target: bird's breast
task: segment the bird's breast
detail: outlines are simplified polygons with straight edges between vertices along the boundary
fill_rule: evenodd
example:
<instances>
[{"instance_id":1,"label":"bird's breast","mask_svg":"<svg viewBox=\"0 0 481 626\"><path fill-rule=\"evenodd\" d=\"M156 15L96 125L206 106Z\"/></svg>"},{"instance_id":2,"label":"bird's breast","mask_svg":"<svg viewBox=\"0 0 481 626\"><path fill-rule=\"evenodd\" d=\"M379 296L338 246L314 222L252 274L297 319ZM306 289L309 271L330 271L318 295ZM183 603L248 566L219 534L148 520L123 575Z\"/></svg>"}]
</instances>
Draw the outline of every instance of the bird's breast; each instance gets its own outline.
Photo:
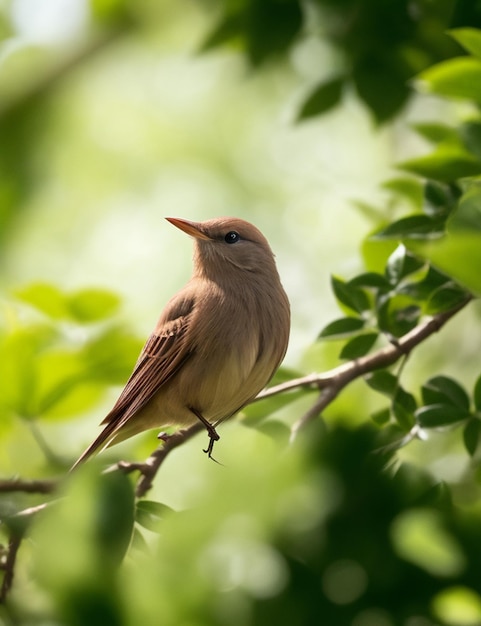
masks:
<instances>
[{"instance_id":1,"label":"bird's breast","mask_svg":"<svg viewBox=\"0 0 481 626\"><path fill-rule=\"evenodd\" d=\"M189 325L187 342L192 349L190 357L175 376L157 396L156 403L171 423L187 424L189 419L189 406L200 411L207 420L214 424L236 412L264 388L282 359L286 349L289 327L288 309L268 294L254 291L232 290L228 293L214 285L211 289L203 290L204 296L193 308ZM273 331L282 326L282 333Z\"/></svg>"},{"instance_id":2,"label":"bird's breast","mask_svg":"<svg viewBox=\"0 0 481 626\"><path fill-rule=\"evenodd\" d=\"M192 326L197 332L196 336L191 338L194 349L190 366L185 368L179 373L178 382L184 398L190 405L203 412L204 416L211 421L216 421L233 413L261 389L267 383L262 373L262 362L261 345L263 341L263 331L256 301L251 297L243 297L241 293L226 294L222 289L213 289L208 301L199 303Z\"/></svg>"}]
</instances>

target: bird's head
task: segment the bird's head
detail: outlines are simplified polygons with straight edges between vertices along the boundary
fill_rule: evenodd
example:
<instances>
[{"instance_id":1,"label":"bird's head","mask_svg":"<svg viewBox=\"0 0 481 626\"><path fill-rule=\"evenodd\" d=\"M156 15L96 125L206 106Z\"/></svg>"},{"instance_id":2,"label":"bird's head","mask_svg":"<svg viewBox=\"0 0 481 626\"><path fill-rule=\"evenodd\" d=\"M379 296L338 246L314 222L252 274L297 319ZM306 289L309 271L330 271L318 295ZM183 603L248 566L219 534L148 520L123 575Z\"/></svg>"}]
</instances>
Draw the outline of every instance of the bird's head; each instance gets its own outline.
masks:
<instances>
[{"instance_id":1,"label":"bird's head","mask_svg":"<svg viewBox=\"0 0 481 626\"><path fill-rule=\"evenodd\" d=\"M266 239L256 227L242 219L230 217L222 217L200 222L195 222L178 218L165 218L171 223L194 238L195 242L194 265L194 270L209 275L229 272L229 267L252 272L264 273L275 270L274 256Z\"/></svg>"}]
</instances>

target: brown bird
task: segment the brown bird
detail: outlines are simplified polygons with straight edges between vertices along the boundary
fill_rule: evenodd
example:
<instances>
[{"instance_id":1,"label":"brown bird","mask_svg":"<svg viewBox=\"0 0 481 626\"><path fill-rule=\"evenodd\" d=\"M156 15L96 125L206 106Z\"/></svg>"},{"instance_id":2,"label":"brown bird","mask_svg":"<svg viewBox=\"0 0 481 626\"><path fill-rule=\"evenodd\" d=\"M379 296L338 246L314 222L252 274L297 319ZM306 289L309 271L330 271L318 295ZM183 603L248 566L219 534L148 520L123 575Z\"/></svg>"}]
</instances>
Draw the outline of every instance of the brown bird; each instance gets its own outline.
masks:
<instances>
[{"instance_id":1,"label":"brown bird","mask_svg":"<svg viewBox=\"0 0 481 626\"><path fill-rule=\"evenodd\" d=\"M240 410L262 390L274 374L286 353L290 327L290 307L275 265L274 256L266 239L256 227L240 218L223 217L202 222L194 222L177 218L165 219L194 238L193 274L189 282L167 303L153 332L143 348L132 373L115 405L103 421L105 428L75 463L73 468L102 448L112 445L147 429L171 426L187 427L200 420L206 428L210 439L206 452L211 456L214 443L219 437L216 431L217 425Z\"/></svg>"}]
</instances>

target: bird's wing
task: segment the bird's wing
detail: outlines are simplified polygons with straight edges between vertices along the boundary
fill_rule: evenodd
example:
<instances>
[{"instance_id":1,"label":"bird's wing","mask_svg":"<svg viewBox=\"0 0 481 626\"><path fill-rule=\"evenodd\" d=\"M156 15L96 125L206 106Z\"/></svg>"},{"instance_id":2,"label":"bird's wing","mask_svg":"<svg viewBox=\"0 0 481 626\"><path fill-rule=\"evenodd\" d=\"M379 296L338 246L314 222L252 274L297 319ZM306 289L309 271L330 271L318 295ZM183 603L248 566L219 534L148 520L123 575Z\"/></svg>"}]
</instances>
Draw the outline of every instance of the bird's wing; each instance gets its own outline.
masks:
<instances>
[{"instance_id":1,"label":"bird's wing","mask_svg":"<svg viewBox=\"0 0 481 626\"><path fill-rule=\"evenodd\" d=\"M108 424L114 422L118 427L143 408L161 386L174 376L179 369L192 354L192 350L186 341L186 337L189 320L195 301L191 299L177 299L170 303L167 320L164 315L144 346L132 373L113 408L101 423Z\"/></svg>"},{"instance_id":2,"label":"bird's wing","mask_svg":"<svg viewBox=\"0 0 481 626\"><path fill-rule=\"evenodd\" d=\"M187 339L187 333L189 322L195 303L195 298L187 293L181 292L168 303L155 329L144 346L132 373L113 408L101 423L106 425L99 435L77 460L72 469L85 460L102 447L108 444L123 425L134 415L143 408L161 386L171 379L194 352Z\"/></svg>"}]
</instances>

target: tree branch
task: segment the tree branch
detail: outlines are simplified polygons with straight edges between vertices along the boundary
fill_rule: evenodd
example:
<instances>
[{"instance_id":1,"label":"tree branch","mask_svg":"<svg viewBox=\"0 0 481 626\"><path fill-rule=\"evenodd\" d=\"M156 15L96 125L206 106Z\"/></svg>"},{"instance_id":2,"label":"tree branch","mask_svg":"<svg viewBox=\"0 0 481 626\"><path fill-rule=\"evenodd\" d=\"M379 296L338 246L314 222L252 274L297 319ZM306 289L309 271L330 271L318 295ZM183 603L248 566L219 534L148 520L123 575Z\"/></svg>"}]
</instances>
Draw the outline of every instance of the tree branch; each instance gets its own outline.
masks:
<instances>
[{"instance_id":1,"label":"tree branch","mask_svg":"<svg viewBox=\"0 0 481 626\"><path fill-rule=\"evenodd\" d=\"M471 296L454 308L433 317L420 324L402 337L376 352L342 364L326 372L319 374L315 373L283 383L265 390L256 397L255 401L304 387L316 388L322 390L320 395L310 409L293 424L291 431L291 441L293 441L301 429L324 410L350 382L376 370L391 366L402 357L408 355L418 345L443 327L446 323L472 300Z\"/></svg>"},{"instance_id":2,"label":"tree branch","mask_svg":"<svg viewBox=\"0 0 481 626\"><path fill-rule=\"evenodd\" d=\"M0 480L0 492L3 493L19 492L32 493L41 493L45 494L53 492L58 484L58 480L28 480L17 478L9 479Z\"/></svg>"},{"instance_id":3,"label":"tree branch","mask_svg":"<svg viewBox=\"0 0 481 626\"><path fill-rule=\"evenodd\" d=\"M3 581L0 590L0 604L4 604L9 591L13 583L14 573L14 569L18 550L21 544L22 538L21 534L17 533L12 533L4 561L2 561L2 568L4 571Z\"/></svg>"},{"instance_id":4,"label":"tree branch","mask_svg":"<svg viewBox=\"0 0 481 626\"><path fill-rule=\"evenodd\" d=\"M136 487L136 495L138 498L143 497L152 486L153 481L160 467L170 452L184 443L198 433L204 430L204 426L200 421L189 428L180 430L170 435L163 434L159 436L163 443L155 450L145 462L141 463L133 463L121 461L111 467L106 471L119 470L128 473L139 470L140 474Z\"/></svg>"}]
</instances>

